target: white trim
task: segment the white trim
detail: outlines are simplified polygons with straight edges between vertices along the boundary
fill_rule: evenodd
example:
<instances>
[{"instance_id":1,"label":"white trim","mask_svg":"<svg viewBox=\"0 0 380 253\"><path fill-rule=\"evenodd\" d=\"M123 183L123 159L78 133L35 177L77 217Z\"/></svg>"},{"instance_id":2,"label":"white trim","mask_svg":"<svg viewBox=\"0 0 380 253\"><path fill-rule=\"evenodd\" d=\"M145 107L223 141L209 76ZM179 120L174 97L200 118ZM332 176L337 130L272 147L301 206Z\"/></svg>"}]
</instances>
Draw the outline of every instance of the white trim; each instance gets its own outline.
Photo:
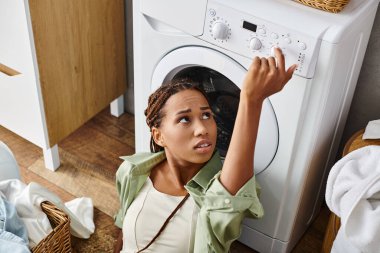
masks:
<instances>
[{"instance_id":1,"label":"white trim","mask_svg":"<svg viewBox=\"0 0 380 253\"><path fill-rule=\"evenodd\" d=\"M125 94L121 95L110 103L110 111L111 115L115 116L116 117L120 117L124 112L124 95Z\"/></svg>"},{"instance_id":2,"label":"white trim","mask_svg":"<svg viewBox=\"0 0 380 253\"><path fill-rule=\"evenodd\" d=\"M45 164L45 167L50 170L55 171L60 165L60 161L58 149L58 145L54 145L53 147L49 148L43 148L43 152Z\"/></svg>"}]
</instances>

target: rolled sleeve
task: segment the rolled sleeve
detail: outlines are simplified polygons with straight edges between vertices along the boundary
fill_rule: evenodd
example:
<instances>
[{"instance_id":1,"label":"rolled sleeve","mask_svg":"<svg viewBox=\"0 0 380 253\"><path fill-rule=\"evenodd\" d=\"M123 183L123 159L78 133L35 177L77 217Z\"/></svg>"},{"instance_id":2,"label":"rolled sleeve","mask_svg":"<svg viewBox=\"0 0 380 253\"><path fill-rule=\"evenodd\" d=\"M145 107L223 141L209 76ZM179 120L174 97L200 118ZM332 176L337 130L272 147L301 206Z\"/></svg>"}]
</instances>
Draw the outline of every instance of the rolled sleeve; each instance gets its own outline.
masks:
<instances>
[{"instance_id":1,"label":"rolled sleeve","mask_svg":"<svg viewBox=\"0 0 380 253\"><path fill-rule=\"evenodd\" d=\"M230 212L247 213L248 216L252 216L254 218L261 218L263 215L263 209L258 196L258 192L260 192L260 188L256 182L255 177L253 177L243 185L239 191L235 195L231 195L225 188L221 183L219 179L220 173L218 173L214 178L205 194L204 204L206 209L213 211Z\"/></svg>"},{"instance_id":2,"label":"rolled sleeve","mask_svg":"<svg viewBox=\"0 0 380 253\"><path fill-rule=\"evenodd\" d=\"M248 217L253 218L261 218L264 213L263 208L259 200L258 193L260 188L256 185L255 177L253 177L238 191L236 195L231 195L219 181L219 172L210 183L208 188L202 197L201 205L197 227L202 233L197 232L196 239L195 252L228 252L232 242L236 240L240 236L241 230L241 224L244 218Z\"/></svg>"}]
</instances>

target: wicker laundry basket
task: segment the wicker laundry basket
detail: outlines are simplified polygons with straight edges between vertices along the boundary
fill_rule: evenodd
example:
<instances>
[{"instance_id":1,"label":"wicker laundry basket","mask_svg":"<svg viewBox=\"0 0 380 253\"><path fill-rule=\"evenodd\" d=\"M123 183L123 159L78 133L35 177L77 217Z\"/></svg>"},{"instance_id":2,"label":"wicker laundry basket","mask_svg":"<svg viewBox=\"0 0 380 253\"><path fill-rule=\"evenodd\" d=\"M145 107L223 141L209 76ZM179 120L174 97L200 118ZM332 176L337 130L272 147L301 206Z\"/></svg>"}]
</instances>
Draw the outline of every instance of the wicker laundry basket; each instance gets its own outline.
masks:
<instances>
[{"instance_id":1,"label":"wicker laundry basket","mask_svg":"<svg viewBox=\"0 0 380 253\"><path fill-rule=\"evenodd\" d=\"M41 203L41 207L43 211L47 216L52 226L53 231L51 232L31 250L34 253L67 253L71 252L71 245L70 224L70 220L67 214L66 214L49 201L45 201Z\"/></svg>"},{"instance_id":2,"label":"wicker laundry basket","mask_svg":"<svg viewBox=\"0 0 380 253\"><path fill-rule=\"evenodd\" d=\"M340 12L349 1L350 0L294 0L305 5L315 8L330 12L335 13L336 13Z\"/></svg>"}]
</instances>

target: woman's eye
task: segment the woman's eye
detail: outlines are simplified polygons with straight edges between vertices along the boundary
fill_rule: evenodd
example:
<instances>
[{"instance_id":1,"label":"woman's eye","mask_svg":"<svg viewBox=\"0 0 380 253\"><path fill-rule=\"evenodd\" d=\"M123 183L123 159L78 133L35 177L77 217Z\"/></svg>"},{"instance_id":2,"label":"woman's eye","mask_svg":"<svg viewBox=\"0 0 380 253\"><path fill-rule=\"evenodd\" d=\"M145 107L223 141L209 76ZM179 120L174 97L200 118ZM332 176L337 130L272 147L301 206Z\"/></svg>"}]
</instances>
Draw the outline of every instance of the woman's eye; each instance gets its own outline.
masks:
<instances>
[{"instance_id":1,"label":"woman's eye","mask_svg":"<svg viewBox=\"0 0 380 253\"><path fill-rule=\"evenodd\" d=\"M179 123L188 123L189 121L189 117L183 117L179 119Z\"/></svg>"},{"instance_id":2,"label":"woman's eye","mask_svg":"<svg viewBox=\"0 0 380 253\"><path fill-rule=\"evenodd\" d=\"M212 116L210 112L206 112L202 114L202 119L208 119L212 117L210 116Z\"/></svg>"}]
</instances>

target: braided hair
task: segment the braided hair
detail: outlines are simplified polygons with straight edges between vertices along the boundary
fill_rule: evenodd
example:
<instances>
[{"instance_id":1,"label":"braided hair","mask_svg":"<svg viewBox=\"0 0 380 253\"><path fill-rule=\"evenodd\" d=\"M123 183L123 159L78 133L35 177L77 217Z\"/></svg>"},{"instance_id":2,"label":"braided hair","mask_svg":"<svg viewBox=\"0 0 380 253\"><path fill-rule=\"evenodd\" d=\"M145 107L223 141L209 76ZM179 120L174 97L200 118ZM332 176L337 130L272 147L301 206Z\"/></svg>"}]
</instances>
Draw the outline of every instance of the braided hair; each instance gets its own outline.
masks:
<instances>
[{"instance_id":1,"label":"braided hair","mask_svg":"<svg viewBox=\"0 0 380 253\"><path fill-rule=\"evenodd\" d=\"M207 99L205 92L198 86L198 84L189 79L178 79L170 82L161 86L154 92L150 95L148 101L148 105L144 112L146 118L146 122L151 131L153 127L160 127L162 119L165 115L162 109L166 103L167 100L173 95L181 91L191 89L196 90L202 93L205 97ZM156 143L151 135L150 144L150 149L152 153L155 153L164 150L164 148Z\"/></svg>"}]
</instances>

